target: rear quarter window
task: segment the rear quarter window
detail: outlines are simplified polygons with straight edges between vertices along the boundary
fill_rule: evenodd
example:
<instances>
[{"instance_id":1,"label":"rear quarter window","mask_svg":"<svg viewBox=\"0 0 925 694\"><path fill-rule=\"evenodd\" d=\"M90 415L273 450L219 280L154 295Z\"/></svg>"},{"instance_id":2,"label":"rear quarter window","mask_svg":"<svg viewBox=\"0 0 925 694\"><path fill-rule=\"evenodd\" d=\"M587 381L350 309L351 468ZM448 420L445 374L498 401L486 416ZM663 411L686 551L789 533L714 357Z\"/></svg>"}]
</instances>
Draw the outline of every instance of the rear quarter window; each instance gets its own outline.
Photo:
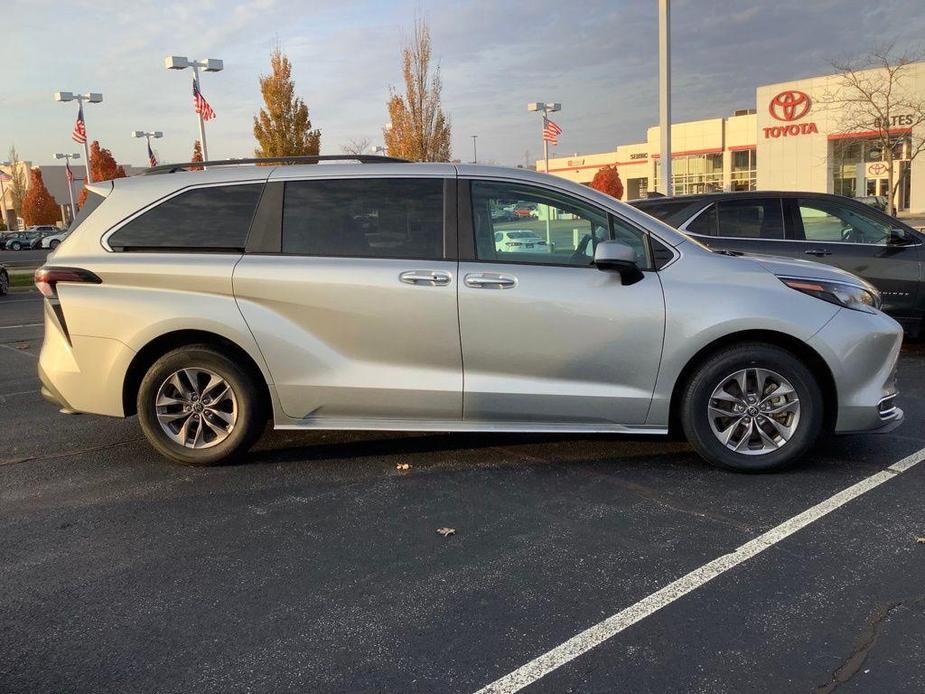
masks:
<instances>
[{"instance_id":1,"label":"rear quarter window","mask_svg":"<svg viewBox=\"0 0 925 694\"><path fill-rule=\"evenodd\" d=\"M243 251L252 219L263 187L263 183L206 187L187 190L161 203L127 223L109 238L109 246L115 251L148 250L162 250Z\"/></svg>"}]
</instances>

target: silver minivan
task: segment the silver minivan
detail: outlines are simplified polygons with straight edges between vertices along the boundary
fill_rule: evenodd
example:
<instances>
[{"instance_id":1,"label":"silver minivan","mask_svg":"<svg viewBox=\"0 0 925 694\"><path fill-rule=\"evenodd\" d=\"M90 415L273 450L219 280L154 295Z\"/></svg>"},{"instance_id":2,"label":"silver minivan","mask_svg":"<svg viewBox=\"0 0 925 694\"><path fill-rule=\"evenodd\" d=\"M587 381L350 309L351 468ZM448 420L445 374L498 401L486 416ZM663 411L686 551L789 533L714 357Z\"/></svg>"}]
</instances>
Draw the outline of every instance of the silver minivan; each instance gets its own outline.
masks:
<instances>
[{"instance_id":1,"label":"silver minivan","mask_svg":"<svg viewBox=\"0 0 925 694\"><path fill-rule=\"evenodd\" d=\"M208 164L206 171L186 171L186 165L159 167L142 176L95 184L68 237L35 275L44 298L46 331L38 369L46 398L70 410L122 417L136 415L154 448L173 460L202 466L245 454L271 420L277 429L317 429L654 434L682 431L700 456L717 465L748 471L777 469L802 457L822 432L885 432L902 422L894 377L903 331L881 308L874 287L839 269L797 260L718 253L628 205L563 179L518 169L442 164L415 164L371 157L335 163L322 156L301 164L291 160ZM508 230L528 231L533 243L498 244ZM527 217L504 214L509 209L529 209Z\"/></svg>"}]
</instances>

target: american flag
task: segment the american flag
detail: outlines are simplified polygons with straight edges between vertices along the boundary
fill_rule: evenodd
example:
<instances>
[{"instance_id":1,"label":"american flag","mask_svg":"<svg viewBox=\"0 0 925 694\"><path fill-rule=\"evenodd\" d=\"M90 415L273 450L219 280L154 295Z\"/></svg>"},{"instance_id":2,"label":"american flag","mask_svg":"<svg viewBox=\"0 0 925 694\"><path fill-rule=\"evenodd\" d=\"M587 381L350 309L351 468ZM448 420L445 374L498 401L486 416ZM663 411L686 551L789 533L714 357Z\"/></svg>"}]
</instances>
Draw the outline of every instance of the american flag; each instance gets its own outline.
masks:
<instances>
[{"instance_id":1,"label":"american flag","mask_svg":"<svg viewBox=\"0 0 925 694\"><path fill-rule=\"evenodd\" d=\"M193 81L193 95L194 111L201 115L202 119L207 121L215 118L216 114L200 92L199 87L195 78Z\"/></svg>"},{"instance_id":2,"label":"american flag","mask_svg":"<svg viewBox=\"0 0 925 694\"><path fill-rule=\"evenodd\" d=\"M82 106L82 102L80 101L78 115L71 136L72 140L79 144L85 144L87 140L85 123Z\"/></svg>"},{"instance_id":3,"label":"american flag","mask_svg":"<svg viewBox=\"0 0 925 694\"><path fill-rule=\"evenodd\" d=\"M69 157L66 161L66 176L68 183L72 185L74 181L74 176L69 163Z\"/></svg>"},{"instance_id":4,"label":"american flag","mask_svg":"<svg viewBox=\"0 0 925 694\"><path fill-rule=\"evenodd\" d=\"M157 167L158 163L157 159L152 149L150 143L150 139L147 142L147 147L149 162L150 167Z\"/></svg>"},{"instance_id":5,"label":"american flag","mask_svg":"<svg viewBox=\"0 0 925 694\"><path fill-rule=\"evenodd\" d=\"M548 142L554 145L558 145L558 136L562 133L562 129L554 122L548 119L544 119L543 140Z\"/></svg>"},{"instance_id":6,"label":"american flag","mask_svg":"<svg viewBox=\"0 0 925 694\"><path fill-rule=\"evenodd\" d=\"M4 182L8 182L12 180L12 176L3 171L0 171L0 181Z\"/></svg>"}]
</instances>

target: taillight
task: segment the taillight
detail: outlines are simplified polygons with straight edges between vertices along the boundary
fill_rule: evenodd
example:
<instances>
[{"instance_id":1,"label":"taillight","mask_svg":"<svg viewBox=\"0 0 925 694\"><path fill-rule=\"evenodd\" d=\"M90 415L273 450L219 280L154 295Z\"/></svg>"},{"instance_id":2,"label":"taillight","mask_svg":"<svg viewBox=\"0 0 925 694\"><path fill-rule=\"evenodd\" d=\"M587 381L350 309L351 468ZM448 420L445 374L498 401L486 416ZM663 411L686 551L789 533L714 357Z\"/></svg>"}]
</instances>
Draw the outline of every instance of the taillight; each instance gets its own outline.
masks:
<instances>
[{"instance_id":1,"label":"taillight","mask_svg":"<svg viewBox=\"0 0 925 694\"><path fill-rule=\"evenodd\" d=\"M57 299L57 286L58 282L101 284L102 280L92 272L80 268L44 266L35 270L34 279L35 285L42 295L49 299Z\"/></svg>"}]
</instances>

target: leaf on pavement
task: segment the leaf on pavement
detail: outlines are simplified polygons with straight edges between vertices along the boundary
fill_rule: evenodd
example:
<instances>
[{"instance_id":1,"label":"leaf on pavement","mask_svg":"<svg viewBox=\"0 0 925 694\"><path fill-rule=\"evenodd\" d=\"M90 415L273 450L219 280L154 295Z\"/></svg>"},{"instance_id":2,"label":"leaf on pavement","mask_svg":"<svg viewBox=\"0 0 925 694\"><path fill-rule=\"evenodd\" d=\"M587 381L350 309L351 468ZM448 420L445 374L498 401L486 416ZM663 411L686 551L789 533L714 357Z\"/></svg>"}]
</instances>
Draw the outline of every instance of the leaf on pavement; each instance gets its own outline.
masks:
<instances>
[{"instance_id":1,"label":"leaf on pavement","mask_svg":"<svg viewBox=\"0 0 925 694\"><path fill-rule=\"evenodd\" d=\"M454 528L444 527L443 528L439 528L435 531L444 537L456 534L456 530Z\"/></svg>"},{"instance_id":2,"label":"leaf on pavement","mask_svg":"<svg viewBox=\"0 0 925 694\"><path fill-rule=\"evenodd\" d=\"M405 463L400 463L396 465L396 470L402 471L406 471L410 469L412 465Z\"/></svg>"}]
</instances>

